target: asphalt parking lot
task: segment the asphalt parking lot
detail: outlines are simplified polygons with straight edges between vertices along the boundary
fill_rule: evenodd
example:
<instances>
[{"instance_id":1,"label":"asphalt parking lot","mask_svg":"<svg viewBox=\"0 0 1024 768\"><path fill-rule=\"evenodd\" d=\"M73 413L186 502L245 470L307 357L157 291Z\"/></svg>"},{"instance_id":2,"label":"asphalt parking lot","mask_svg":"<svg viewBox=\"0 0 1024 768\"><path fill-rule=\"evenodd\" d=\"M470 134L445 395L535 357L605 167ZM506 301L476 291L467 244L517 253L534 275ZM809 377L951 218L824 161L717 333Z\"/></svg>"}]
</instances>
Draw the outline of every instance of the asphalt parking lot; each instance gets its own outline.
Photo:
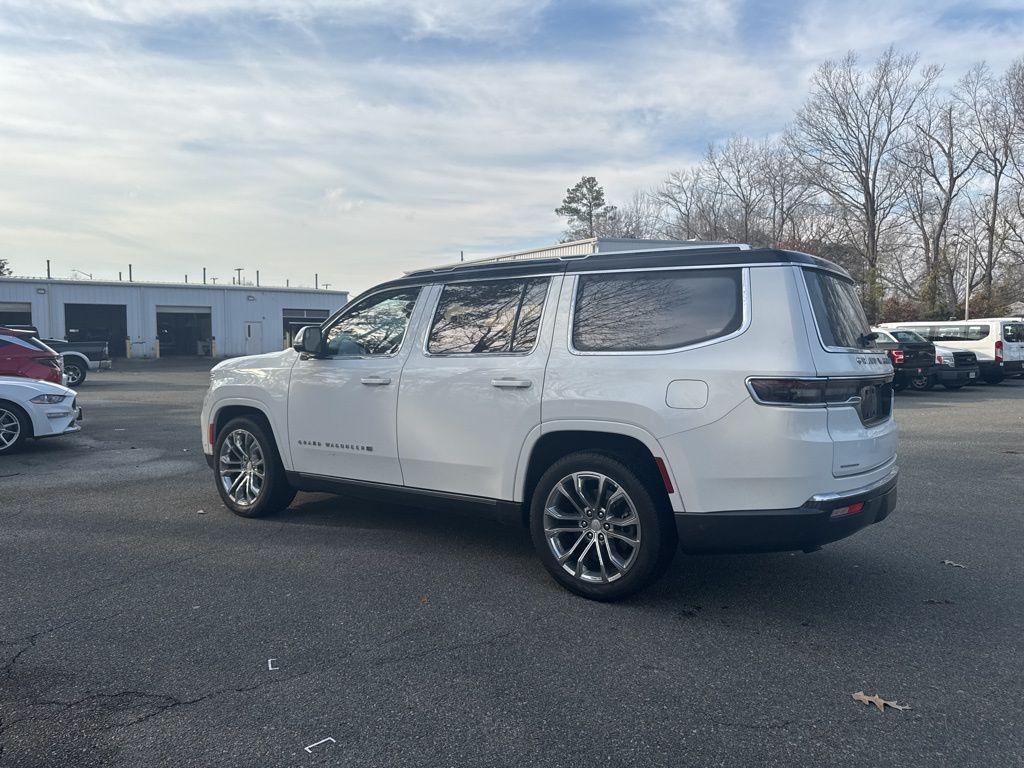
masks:
<instances>
[{"instance_id":1,"label":"asphalt parking lot","mask_svg":"<svg viewBox=\"0 0 1024 768\"><path fill-rule=\"evenodd\" d=\"M557 587L534 558L527 532L470 517L301 493L285 517L247 521L230 514L220 503L199 447L198 412L207 381L206 368L165 362L131 364L90 378L80 391L86 429L76 437L38 442L0 465L0 766L567 766L1024 765L1024 555L1024 379L952 392L900 393L897 406L902 431L900 507L887 521L814 554L678 558L665 579L629 602L609 605L584 601ZM851 699L858 690L908 704L911 710L880 712Z\"/></svg>"}]
</instances>

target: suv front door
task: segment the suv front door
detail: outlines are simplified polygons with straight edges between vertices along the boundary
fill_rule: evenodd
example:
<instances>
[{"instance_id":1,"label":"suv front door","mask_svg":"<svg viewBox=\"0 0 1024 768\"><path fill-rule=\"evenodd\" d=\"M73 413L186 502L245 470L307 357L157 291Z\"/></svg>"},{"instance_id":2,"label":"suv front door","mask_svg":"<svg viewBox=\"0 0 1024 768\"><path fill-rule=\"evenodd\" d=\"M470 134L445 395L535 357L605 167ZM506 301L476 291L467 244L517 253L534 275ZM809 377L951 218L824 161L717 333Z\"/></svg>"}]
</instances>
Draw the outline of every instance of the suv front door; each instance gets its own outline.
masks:
<instances>
[{"instance_id":1,"label":"suv front door","mask_svg":"<svg viewBox=\"0 0 1024 768\"><path fill-rule=\"evenodd\" d=\"M292 463L295 471L305 474L401 485L402 479L397 450L396 419L400 376L417 320L415 310L421 287L384 290L361 299L324 328L325 354L320 359L301 354L292 369L288 395L288 430Z\"/></svg>"},{"instance_id":2,"label":"suv front door","mask_svg":"<svg viewBox=\"0 0 1024 768\"><path fill-rule=\"evenodd\" d=\"M520 452L530 432L540 426L544 375L551 342L551 319L562 276L541 275L530 277L454 282L432 289L432 316L427 326L424 342L411 351L403 372L399 403L398 437L403 475L407 486L487 498L511 499Z\"/></svg>"}]
</instances>

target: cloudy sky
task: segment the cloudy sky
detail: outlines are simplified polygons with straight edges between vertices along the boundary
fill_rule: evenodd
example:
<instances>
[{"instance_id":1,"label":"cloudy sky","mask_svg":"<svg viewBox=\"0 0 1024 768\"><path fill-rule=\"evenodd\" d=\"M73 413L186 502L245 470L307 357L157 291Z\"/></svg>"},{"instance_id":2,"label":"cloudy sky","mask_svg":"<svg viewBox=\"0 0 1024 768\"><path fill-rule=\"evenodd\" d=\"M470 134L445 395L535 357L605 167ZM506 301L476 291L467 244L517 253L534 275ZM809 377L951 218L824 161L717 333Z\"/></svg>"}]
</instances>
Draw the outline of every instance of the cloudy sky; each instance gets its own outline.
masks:
<instances>
[{"instance_id":1,"label":"cloudy sky","mask_svg":"<svg viewBox=\"0 0 1024 768\"><path fill-rule=\"evenodd\" d=\"M738 132L758 136L780 131L805 96L807 78L821 60L856 48L868 59L891 42L944 66L949 81L982 57L999 68L1024 51L1024 1L856 0L782 2L725 0L558 2L507 0L0 0L0 251L18 274L43 274L48 257L59 276L77 269L108 279L133 262L137 279L195 279L204 265L227 281L235 266L260 271L265 282L311 284L314 271L337 288L358 290L408 269L437 262L555 242L562 228L553 212L568 186L585 173L596 175L615 200L695 160L708 143Z\"/></svg>"}]
</instances>

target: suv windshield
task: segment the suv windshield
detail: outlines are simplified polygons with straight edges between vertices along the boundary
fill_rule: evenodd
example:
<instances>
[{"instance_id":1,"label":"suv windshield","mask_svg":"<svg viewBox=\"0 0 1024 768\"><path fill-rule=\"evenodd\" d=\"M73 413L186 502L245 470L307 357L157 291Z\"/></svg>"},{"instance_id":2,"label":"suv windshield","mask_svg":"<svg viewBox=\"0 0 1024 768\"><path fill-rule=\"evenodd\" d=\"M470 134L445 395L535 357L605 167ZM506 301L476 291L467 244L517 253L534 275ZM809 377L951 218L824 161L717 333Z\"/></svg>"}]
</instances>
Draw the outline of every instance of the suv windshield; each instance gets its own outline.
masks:
<instances>
[{"instance_id":1,"label":"suv windshield","mask_svg":"<svg viewBox=\"0 0 1024 768\"><path fill-rule=\"evenodd\" d=\"M804 275L822 342L827 347L857 349L869 348L873 346L871 341L865 337L870 330L853 281L828 272L814 269L803 269Z\"/></svg>"}]
</instances>

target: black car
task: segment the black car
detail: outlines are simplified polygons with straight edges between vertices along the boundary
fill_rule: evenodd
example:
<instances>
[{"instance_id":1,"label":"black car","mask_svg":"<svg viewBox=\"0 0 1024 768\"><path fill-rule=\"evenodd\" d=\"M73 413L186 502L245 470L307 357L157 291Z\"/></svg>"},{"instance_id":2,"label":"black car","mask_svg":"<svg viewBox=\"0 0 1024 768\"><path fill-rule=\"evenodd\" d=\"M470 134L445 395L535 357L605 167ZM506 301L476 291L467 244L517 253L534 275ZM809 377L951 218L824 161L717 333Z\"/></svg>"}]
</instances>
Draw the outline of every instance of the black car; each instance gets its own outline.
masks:
<instances>
[{"instance_id":1,"label":"black car","mask_svg":"<svg viewBox=\"0 0 1024 768\"><path fill-rule=\"evenodd\" d=\"M890 329L874 328L875 338L874 343L876 347L885 351L889 357L894 369L893 389L900 390L909 387L918 390L929 390L934 384L933 373L936 363L935 346L913 331Z\"/></svg>"}]
</instances>

